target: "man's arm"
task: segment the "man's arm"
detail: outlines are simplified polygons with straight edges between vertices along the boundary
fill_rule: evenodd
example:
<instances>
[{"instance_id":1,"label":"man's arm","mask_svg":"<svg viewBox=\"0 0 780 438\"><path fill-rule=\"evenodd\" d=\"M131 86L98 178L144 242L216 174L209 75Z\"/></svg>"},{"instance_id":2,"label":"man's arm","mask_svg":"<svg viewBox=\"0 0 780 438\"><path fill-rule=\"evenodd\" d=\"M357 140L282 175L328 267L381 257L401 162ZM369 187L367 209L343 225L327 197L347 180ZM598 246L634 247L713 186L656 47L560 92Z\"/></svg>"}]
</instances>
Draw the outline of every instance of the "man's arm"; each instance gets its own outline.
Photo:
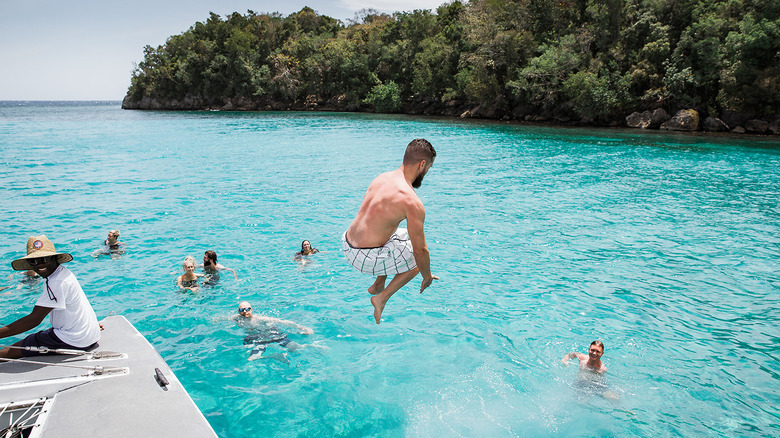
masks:
<instances>
[{"instance_id":1,"label":"man's arm","mask_svg":"<svg viewBox=\"0 0 780 438\"><path fill-rule=\"evenodd\" d=\"M237 278L238 280L237 273L234 269L230 268L227 267L220 264L218 264L217 267L221 270L226 270L232 272L236 280Z\"/></svg>"},{"instance_id":2,"label":"man's arm","mask_svg":"<svg viewBox=\"0 0 780 438\"><path fill-rule=\"evenodd\" d=\"M300 331L300 334L305 334L307 335L314 334L313 329L299 324L292 321L271 317L264 316L260 317L267 321L276 324L280 324L285 325L296 328Z\"/></svg>"},{"instance_id":3,"label":"man's arm","mask_svg":"<svg viewBox=\"0 0 780 438\"><path fill-rule=\"evenodd\" d=\"M561 363L566 366L568 366L569 362L572 358L578 358L579 361L583 360L584 359L580 356L584 356L583 354L576 352L570 352L572 353L568 353L561 359Z\"/></svg>"},{"instance_id":4,"label":"man's arm","mask_svg":"<svg viewBox=\"0 0 780 438\"><path fill-rule=\"evenodd\" d=\"M0 338L4 338L20 334L37 327L50 312L53 309L45 307L35 306L34 307L31 313L3 327L0 327Z\"/></svg>"},{"instance_id":5,"label":"man's arm","mask_svg":"<svg viewBox=\"0 0 780 438\"><path fill-rule=\"evenodd\" d=\"M429 252L425 238L424 231L425 210L423 204L419 200L415 200L408 208L407 213L407 228L412 244L415 261L422 277L422 281L420 290L421 294L431 284L434 279L438 280L438 277L432 275L430 268L430 259Z\"/></svg>"}]
</instances>

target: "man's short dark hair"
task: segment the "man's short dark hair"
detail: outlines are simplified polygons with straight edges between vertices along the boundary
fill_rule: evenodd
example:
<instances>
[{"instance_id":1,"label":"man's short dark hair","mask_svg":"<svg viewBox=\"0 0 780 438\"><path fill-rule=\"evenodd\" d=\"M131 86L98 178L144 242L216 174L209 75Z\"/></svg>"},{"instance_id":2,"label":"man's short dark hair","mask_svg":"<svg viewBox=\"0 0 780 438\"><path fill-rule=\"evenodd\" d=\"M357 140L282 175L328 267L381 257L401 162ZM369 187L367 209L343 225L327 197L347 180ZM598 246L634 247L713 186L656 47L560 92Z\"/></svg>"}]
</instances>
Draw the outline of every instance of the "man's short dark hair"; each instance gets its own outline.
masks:
<instances>
[{"instance_id":1,"label":"man's short dark hair","mask_svg":"<svg viewBox=\"0 0 780 438\"><path fill-rule=\"evenodd\" d=\"M403 165L414 165L418 163L423 160L430 164L436 156L436 152L431 143L424 139L413 139L408 145L405 152L403 160Z\"/></svg>"}]
</instances>

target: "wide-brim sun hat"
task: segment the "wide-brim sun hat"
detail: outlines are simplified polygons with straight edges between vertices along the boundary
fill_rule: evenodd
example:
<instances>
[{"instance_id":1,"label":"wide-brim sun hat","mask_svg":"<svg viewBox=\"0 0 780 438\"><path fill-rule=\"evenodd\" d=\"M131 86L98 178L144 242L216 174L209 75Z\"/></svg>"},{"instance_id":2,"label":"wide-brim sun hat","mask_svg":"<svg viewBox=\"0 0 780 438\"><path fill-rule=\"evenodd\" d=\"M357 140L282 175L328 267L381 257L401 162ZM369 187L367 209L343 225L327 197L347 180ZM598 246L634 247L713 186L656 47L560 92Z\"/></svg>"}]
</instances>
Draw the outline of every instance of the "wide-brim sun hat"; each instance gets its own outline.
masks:
<instances>
[{"instance_id":1,"label":"wide-brim sun hat","mask_svg":"<svg viewBox=\"0 0 780 438\"><path fill-rule=\"evenodd\" d=\"M72 261L73 259L72 255L68 253L58 253L55 248L53 243L44 235L32 236L28 239L27 246L27 255L12 262L12 268L15 270L27 270L32 269L28 261L30 259L51 256L57 256L58 263L66 263Z\"/></svg>"}]
</instances>

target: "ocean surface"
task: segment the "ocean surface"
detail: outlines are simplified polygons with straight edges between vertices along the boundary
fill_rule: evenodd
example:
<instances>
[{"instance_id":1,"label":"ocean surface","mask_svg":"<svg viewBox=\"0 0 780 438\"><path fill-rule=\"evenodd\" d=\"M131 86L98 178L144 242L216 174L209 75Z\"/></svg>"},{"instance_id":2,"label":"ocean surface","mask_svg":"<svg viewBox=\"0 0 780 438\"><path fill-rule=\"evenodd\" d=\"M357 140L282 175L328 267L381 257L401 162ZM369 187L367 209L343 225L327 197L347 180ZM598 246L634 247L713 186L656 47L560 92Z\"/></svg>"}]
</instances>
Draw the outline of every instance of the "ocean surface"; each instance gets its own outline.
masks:
<instances>
[{"instance_id":1,"label":"ocean surface","mask_svg":"<svg viewBox=\"0 0 780 438\"><path fill-rule=\"evenodd\" d=\"M458 437L779 436L780 432L780 149L779 139L534 126L436 118L337 113L123 112L117 102L4 103L0 103L0 262L0 294L1 324L28 314L42 289L11 270L11 261L24 255L27 237L43 233L75 259L66 266L76 274L100 319L115 313L125 316L159 350L219 436ZM418 192L426 207L426 236L437 281L421 295L419 277L395 294L387 305L381 325L374 324L367 288L373 279L350 268L340 252L340 238L356 212L368 183L379 173L398 168L407 142L420 136L432 142L439 155ZM250 301L256 313L292 321L314 329L309 337L288 329L290 340L311 346L287 354L288 364L272 359L249 361L244 330L229 319L242 299ZM223 274L217 285L182 294L174 284L185 255L200 259L210 248L239 275ZM566 352L584 352L596 338L605 344L606 377L595 383L578 375L576 358L567 368L560 361ZM128 248L122 257L91 256L114 227ZM292 258L305 238L321 251L303 265Z\"/></svg>"}]
</instances>

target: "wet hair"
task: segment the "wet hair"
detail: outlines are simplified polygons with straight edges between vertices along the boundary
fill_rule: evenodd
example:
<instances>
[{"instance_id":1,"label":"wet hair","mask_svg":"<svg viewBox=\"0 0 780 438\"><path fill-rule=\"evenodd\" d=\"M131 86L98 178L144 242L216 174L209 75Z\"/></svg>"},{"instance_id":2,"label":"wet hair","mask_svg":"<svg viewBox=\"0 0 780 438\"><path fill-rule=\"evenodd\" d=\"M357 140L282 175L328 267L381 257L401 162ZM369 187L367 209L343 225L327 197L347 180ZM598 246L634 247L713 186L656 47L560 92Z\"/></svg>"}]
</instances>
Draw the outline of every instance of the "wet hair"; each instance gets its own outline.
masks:
<instances>
[{"instance_id":1,"label":"wet hair","mask_svg":"<svg viewBox=\"0 0 780 438\"><path fill-rule=\"evenodd\" d=\"M195 261L194 257L190 256L186 256L182 265L184 267L187 263L191 263L194 265L195 265Z\"/></svg>"},{"instance_id":2,"label":"wet hair","mask_svg":"<svg viewBox=\"0 0 780 438\"><path fill-rule=\"evenodd\" d=\"M408 145L405 152L403 160L403 165L414 165L424 159L429 165L436 156L436 152L431 143L424 139L413 139Z\"/></svg>"},{"instance_id":3,"label":"wet hair","mask_svg":"<svg viewBox=\"0 0 780 438\"><path fill-rule=\"evenodd\" d=\"M206 250L205 253L206 257L214 263L216 264L217 262L217 255L215 251L211 250Z\"/></svg>"},{"instance_id":4,"label":"wet hair","mask_svg":"<svg viewBox=\"0 0 780 438\"><path fill-rule=\"evenodd\" d=\"M117 229L115 229L110 231L110 233L114 235L117 240L120 236L120 231Z\"/></svg>"},{"instance_id":5,"label":"wet hair","mask_svg":"<svg viewBox=\"0 0 780 438\"><path fill-rule=\"evenodd\" d=\"M589 345L591 346L595 345L601 348L603 354L605 352L605 348L602 342L597 340L595 340Z\"/></svg>"},{"instance_id":6,"label":"wet hair","mask_svg":"<svg viewBox=\"0 0 780 438\"><path fill-rule=\"evenodd\" d=\"M301 244L301 249L300 254L303 255L307 255L313 253L314 249L311 245L310 241L306 240L303 240ZM304 243L307 243L305 242L309 242L310 246L309 253L306 253L305 249L304 248Z\"/></svg>"}]
</instances>

